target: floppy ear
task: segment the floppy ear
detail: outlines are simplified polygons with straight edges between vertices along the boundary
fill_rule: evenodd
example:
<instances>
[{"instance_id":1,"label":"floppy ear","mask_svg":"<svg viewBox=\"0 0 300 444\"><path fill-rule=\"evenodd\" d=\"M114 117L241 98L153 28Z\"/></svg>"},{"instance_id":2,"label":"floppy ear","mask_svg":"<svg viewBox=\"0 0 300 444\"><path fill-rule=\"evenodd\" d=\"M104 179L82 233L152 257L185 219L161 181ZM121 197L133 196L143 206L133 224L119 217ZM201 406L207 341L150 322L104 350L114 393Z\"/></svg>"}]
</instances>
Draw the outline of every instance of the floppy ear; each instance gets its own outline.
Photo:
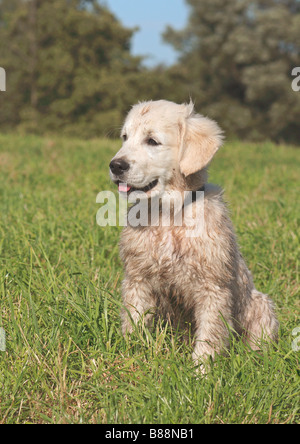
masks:
<instances>
[{"instance_id":1,"label":"floppy ear","mask_svg":"<svg viewBox=\"0 0 300 444\"><path fill-rule=\"evenodd\" d=\"M183 175L187 176L201 170L207 166L212 159L214 155L221 146L223 142L223 132L217 124L216 122L193 112L193 103L187 106L188 115L185 121L185 130L182 139L179 161L180 170Z\"/></svg>"}]
</instances>

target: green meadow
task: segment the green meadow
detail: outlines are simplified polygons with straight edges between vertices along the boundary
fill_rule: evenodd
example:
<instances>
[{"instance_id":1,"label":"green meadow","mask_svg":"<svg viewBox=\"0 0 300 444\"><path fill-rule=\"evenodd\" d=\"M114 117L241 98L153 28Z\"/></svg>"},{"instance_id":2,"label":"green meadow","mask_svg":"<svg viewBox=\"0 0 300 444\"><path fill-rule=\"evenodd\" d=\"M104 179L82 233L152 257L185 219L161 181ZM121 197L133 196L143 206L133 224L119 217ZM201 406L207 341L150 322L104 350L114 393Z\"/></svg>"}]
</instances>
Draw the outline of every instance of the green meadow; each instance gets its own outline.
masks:
<instances>
[{"instance_id":1,"label":"green meadow","mask_svg":"<svg viewBox=\"0 0 300 444\"><path fill-rule=\"evenodd\" d=\"M0 135L0 326L6 337L5 347L0 352L0 424L19 423L141 423L164 424L223 423L300 423L300 334L294 330L300 326L299 269L299 204L300 148L267 143L251 144L236 141L226 143L211 165L209 180L224 187L242 252L253 274L257 288L271 296L275 302L281 326L279 344L258 354L236 340L227 356L218 356L206 378L197 373L191 358L191 344L184 344L179 333L173 331L166 325L158 325L153 333L138 327L130 339L124 339L120 332L120 285L122 278L122 266L118 253L119 227L98 227L95 217L100 205L96 203L96 195L103 190L116 190L108 177L108 163L120 145L120 141L96 140L87 141L48 137Z\"/></svg>"}]
</instances>

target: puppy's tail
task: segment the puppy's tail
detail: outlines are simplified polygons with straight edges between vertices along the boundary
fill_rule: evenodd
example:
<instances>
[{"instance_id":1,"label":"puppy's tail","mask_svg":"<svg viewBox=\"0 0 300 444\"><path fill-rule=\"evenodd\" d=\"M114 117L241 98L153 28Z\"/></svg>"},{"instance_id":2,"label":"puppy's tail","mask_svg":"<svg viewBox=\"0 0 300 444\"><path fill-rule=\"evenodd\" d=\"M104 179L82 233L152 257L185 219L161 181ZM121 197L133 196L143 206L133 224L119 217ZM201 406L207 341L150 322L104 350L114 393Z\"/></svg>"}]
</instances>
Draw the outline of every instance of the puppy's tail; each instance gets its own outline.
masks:
<instances>
[{"instance_id":1,"label":"puppy's tail","mask_svg":"<svg viewBox=\"0 0 300 444\"><path fill-rule=\"evenodd\" d=\"M266 341L271 342L276 342L278 338L279 323L275 313L275 306L272 300L266 295L253 288L251 296L251 299L245 313L244 324L245 339L250 345L252 349L256 350L261 348L262 342Z\"/></svg>"}]
</instances>

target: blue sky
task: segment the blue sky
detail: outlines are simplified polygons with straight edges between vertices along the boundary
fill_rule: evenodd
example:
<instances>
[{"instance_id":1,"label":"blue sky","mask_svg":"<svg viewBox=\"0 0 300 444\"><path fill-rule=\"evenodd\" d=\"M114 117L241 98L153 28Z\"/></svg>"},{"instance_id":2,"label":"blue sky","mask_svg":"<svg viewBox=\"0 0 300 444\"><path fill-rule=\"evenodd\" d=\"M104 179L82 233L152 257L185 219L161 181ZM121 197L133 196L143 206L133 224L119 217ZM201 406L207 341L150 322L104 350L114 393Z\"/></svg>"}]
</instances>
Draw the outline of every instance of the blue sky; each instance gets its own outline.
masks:
<instances>
[{"instance_id":1,"label":"blue sky","mask_svg":"<svg viewBox=\"0 0 300 444\"><path fill-rule=\"evenodd\" d=\"M163 43L161 36L167 25L170 25L176 29L182 29L186 25L189 11L184 0L104 0L102 3L107 5L110 10L115 14L126 27L139 27L140 31L136 32L132 42L132 53L135 55L145 55L150 57L144 62L148 66L152 66L160 63L171 64L176 61L177 54L171 46Z\"/></svg>"}]
</instances>

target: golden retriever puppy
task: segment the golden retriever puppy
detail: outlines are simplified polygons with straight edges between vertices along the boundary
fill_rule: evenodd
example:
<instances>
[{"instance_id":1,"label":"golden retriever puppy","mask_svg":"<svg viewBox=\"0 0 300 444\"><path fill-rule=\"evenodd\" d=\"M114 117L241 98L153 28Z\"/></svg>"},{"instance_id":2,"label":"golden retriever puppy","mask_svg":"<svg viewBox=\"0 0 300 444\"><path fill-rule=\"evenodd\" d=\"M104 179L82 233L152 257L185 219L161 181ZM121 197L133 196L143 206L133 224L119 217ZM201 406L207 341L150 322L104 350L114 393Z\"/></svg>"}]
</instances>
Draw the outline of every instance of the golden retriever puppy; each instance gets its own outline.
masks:
<instances>
[{"instance_id":1,"label":"golden retriever puppy","mask_svg":"<svg viewBox=\"0 0 300 444\"><path fill-rule=\"evenodd\" d=\"M263 340L276 341L279 326L274 311L274 305L268 296L256 290L250 273L240 253L235 235L222 194L222 190L207 183L207 167L224 140L222 132L216 122L195 113L193 103L180 105L162 100L140 103L133 107L126 119L122 130L123 146L110 163L110 177L118 185L120 194L125 194L133 204L133 209L142 201L146 202L143 208L148 211L144 223L130 223L130 216L121 236L120 253L126 270L122 288L124 307L122 314L123 335L132 331L134 324L141 320L151 327L154 315L162 316L176 325L185 326L191 325L195 340L193 358L198 364L229 346L230 330L241 336L254 348L258 348ZM177 203L180 196L185 204L187 191L191 194L188 204L183 206L184 219L181 224L175 222L174 215L169 218L169 224L163 223L162 203L174 195ZM201 200L198 195L202 196L202 222L196 236L190 234L191 226L197 226L196 207ZM158 202L158 217L152 224L151 213L154 201ZM175 206L174 201L168 208L172 210Z\"/></svg>"}]
</instances>

